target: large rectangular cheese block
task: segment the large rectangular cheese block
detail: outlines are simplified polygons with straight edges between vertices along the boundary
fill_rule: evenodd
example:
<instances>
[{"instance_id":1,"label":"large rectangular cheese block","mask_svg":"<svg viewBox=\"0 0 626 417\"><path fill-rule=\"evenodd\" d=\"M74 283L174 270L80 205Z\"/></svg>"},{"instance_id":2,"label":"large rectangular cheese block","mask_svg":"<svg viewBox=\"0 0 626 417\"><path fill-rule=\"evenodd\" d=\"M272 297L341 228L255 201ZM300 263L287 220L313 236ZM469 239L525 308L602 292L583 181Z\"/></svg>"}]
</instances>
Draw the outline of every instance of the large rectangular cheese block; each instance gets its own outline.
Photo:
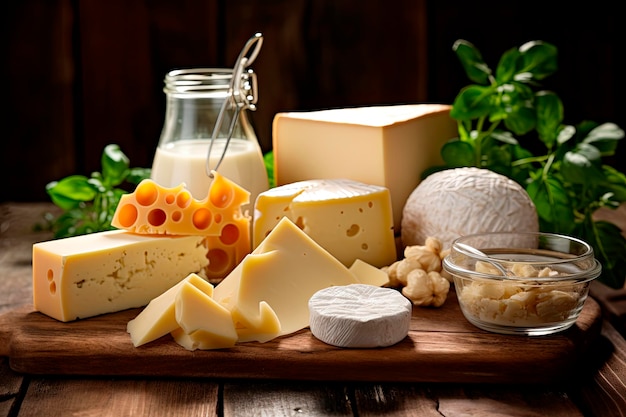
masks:
<instances>
[{"instance_id":1,"label":"large rectangular cheese block","mask_svg":"<svg viewBox=\"0 0 626 417\"><path fill-rule=\"evenodd\" d=\"M403 207L410 194L420 182L421 174L430 167L443 164L439 151L447 141L458 136L457 123L449 116L450 106L441 104L408 104L277 113L273 121L273 149L275 161L275 177L277 186L299 181L326 178L345 178L389 188L392 200L395 233L400 230Z\"/></svg>"},{"instance_id":2,"label":"large rectangular cheese block","mask_svg":"<svg viewBox=\"0 0 626 417\"><path fill-rule=\"evenodd\" d=\"M147 305L152 300L189 275L200 271L208 264L206 243L204 236L164 236L142 235L120 230L114 230L37 243L33 245L33 300L35 309L53 318L65 322Z\"/></svg>"}]
</instances>

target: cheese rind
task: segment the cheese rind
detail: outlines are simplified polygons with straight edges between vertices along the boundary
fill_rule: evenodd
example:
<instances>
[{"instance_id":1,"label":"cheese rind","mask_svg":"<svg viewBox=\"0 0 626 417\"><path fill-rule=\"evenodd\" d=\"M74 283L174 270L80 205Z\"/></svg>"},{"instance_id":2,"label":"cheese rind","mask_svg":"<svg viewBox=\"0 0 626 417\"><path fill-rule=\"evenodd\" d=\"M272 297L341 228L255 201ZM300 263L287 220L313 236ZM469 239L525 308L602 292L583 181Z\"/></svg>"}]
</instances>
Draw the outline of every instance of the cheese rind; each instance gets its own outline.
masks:
<instances>
[{"instance_id":1,"label":"cheese rind","mask_svg":"<svg viewBox=\"0 0 626 417\"><path fill-rule=\"evenodd\" d=\"M451 106L439 104L409 104L399 105L347 108L325 110L277 113L273 121L273 144L276 185L282 185L299 181L320 178L346 178L389 188L391 194L395 231L399 232L403 206L411 191L419 184L422 172L431 167L442 164L440 149L449 140L458 136L457 124L449 115Z\"/></svg>"},{"instance_id":2,"label":"cheese rind","mask_svg":"<svg viewBox=\"0 0 626 417\"><path fill-rule=\"evenodd\" d=\"M309 323L308 300L317 291L328 286L358 283L357 278L341 263L287 218L283 217L261 244L236 267L214 290L214 299L231 311L236 322L245 322L249 326L260 321L260 303L265 302L273 309L281 324L280 335L286 335L307 327Z\"/></svg>"},{"instance_id":3,"label":"cheese rind","mask_svg":"<svg viewBox=\"0 0 626 417\"><path fill-rule=\"evenodd\" d=\"M388 188L346 179L321 179L296 182L276 187L260 194L255 203L255 212L253 224L253 247L257 247L283 217L287 217L296 224L309 236L346 266L352 265L357 258L378 267L389 265L397 259L396 247L393 228L393 215L390 195Z\"/></svg>"},{"instance_id":4,"label":"cheese rind","mask_svg":"<svg viewBox=\"0 0 626 417\"><path fill-rule=\"evenodd\" d=\"M329 287L316 292L310 299L308 304L310 312L310 328L313 335L325 343L340 347L355 348L363 348L386 347L398 343L407 336L410 325L412 310L412 305L410 301L396 290L361 284L354 284L345 286Z\"/></svg>"},{"instance_id":5,"label":"cheese rind","mask_svg":"<svg viewBox=\"0 0 626 417\"><path fill-rule=\"evenodd\" d=\"M135 234L120 230L95 233L33 244L33 300L35 309L53 318L65 322L147 305L152 300L192 273L200 272L208 263L204 238L200 236L152 236Z\"/></svg>"}]
</instances>

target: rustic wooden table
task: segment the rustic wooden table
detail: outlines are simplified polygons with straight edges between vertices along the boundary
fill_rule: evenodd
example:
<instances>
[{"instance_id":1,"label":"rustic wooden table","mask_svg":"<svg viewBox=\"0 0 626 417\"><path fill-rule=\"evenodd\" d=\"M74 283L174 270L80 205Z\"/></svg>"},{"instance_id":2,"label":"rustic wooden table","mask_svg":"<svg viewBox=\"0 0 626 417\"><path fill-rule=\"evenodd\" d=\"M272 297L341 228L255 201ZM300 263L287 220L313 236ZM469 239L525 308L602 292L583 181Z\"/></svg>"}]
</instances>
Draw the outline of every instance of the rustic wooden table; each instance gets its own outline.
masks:
<instances>
[{"instance_id":1,"label":"rustic wooden table","mask_svg":"<svg viewBox=\"0 0 626 417\"><path fill-rule=\"evenodd\" d=\"M403 416L603 416L626 416L626 342L624 336L626 292L594 284L592 294L603 308L600 334L586 352L585 359L576 364L580 377L558 384L542 384L542 368L536 368L537 383L512 384L422 383L315 381L211 378L40 375L18 373L10 367L10 357L0 357L0 416L95 415L117 417L131 415L154 416L177 415L246 416L254 415L275 416L307 415L360 416L392 415ZM2 203L0 207L0 315L5 315L31 305L31 247L34 242L50 239L46 232L34 232L32 227L51 206L46 203Z\"/></svg>"}]
</instances>

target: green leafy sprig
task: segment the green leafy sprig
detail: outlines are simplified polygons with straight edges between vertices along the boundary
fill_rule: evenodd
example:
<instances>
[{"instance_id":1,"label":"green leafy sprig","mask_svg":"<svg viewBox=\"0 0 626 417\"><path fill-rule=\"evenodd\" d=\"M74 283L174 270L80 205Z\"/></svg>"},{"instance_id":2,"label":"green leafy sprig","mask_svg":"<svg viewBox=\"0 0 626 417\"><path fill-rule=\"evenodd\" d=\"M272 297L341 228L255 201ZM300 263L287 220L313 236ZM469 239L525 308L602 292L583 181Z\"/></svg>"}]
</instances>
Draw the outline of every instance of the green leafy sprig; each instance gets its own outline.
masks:
<instances>
[{"instance_id":1,"label":"green leafy sprig","mask_svg":"<svg viewBox=\"0 0 626 417\"><path fill-rule=\"evenodd\" d=\"M46 190L54 204L62 209L62 213L56 218L50 214L46 216L55 238L74 236L113 229L111 222L121 196L129 191L121 187L126 183L136 186L140 181L150 176L150 168L130 168L129 160L117 144L110 144L105 147L101 158L102 172L93 172L90 177L79 175L72 175L47 184Z\"/></svg>"},{"instance_id":2,"label":"green leafy sprig","mask_svg":"<svg viewBox=\"0 0 626 417\"><path fill-rule=\"evenodd\" d=\"M619 141L624 138L624 131L613 123L599 124L586 120L575 126L564 124L564 105L556 93L541 89L540 82L557 71L557 47L542 41L532 41L506 51L501 57L494 73L483 59L479 50L472 43L458 39L452 47L472 83L461 89L452 104L451 117L457 121L459 137L444 145L441 154L446 166L432 168L423 175L442 169L467 166L486 168L504 175L516 181L524 187L536 206L542 231L565 234L583 239L593 246L597 259L604 265L600 281L613 288L622 288L626 275L626 240L617 226L612 223L593 219L594 212L601 207L615 208L626 200L626 175L603 162L605 158L614 155Z\"/></svg>"}]
</instances>

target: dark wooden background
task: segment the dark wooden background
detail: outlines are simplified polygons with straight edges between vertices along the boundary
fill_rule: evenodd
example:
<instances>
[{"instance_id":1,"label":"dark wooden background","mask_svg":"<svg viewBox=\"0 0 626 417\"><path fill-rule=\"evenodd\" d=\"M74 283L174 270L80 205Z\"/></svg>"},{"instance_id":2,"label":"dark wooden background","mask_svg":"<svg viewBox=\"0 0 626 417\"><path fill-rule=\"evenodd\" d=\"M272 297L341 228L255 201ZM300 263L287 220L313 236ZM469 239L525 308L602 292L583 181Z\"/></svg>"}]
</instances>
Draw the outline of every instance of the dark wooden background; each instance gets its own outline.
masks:
<instances>
[{"instance_id":1,"label":"dark wooden background","mask_svg":"<svg viewBox=\"0 0 626 417\"><path fill-rule=\"evenodd\" d=\"M259 107L252 116L264 152L271 148L271 121L276 112L330 107L417 102L451 103L460 88L468 82L451 48L456 39L463 38L475 43L493 68L504 50L538 39L554 43L560 50L560 70L543 85L556 91L564 101L567 123L577 123L584 119L600 122L613 121L626 128L624 48L624 24L616 2L594 1L581 6L549 7L545 1L377 0L112 0L107 2L80 0L21 0L3 4L0 82L2 86L2 145L0 149L1 201L27 201L46 200L45 183L75 173L87 174L100 168L99 159L104 145L118 142L134 166L150 166L164 117L163 75L170 69L188 67L231 67L244 42L258 30L266 37L260 54L253 66L259 81ZM615 162L623 160L625 144Z\"/></svg>"}]
</instances>

